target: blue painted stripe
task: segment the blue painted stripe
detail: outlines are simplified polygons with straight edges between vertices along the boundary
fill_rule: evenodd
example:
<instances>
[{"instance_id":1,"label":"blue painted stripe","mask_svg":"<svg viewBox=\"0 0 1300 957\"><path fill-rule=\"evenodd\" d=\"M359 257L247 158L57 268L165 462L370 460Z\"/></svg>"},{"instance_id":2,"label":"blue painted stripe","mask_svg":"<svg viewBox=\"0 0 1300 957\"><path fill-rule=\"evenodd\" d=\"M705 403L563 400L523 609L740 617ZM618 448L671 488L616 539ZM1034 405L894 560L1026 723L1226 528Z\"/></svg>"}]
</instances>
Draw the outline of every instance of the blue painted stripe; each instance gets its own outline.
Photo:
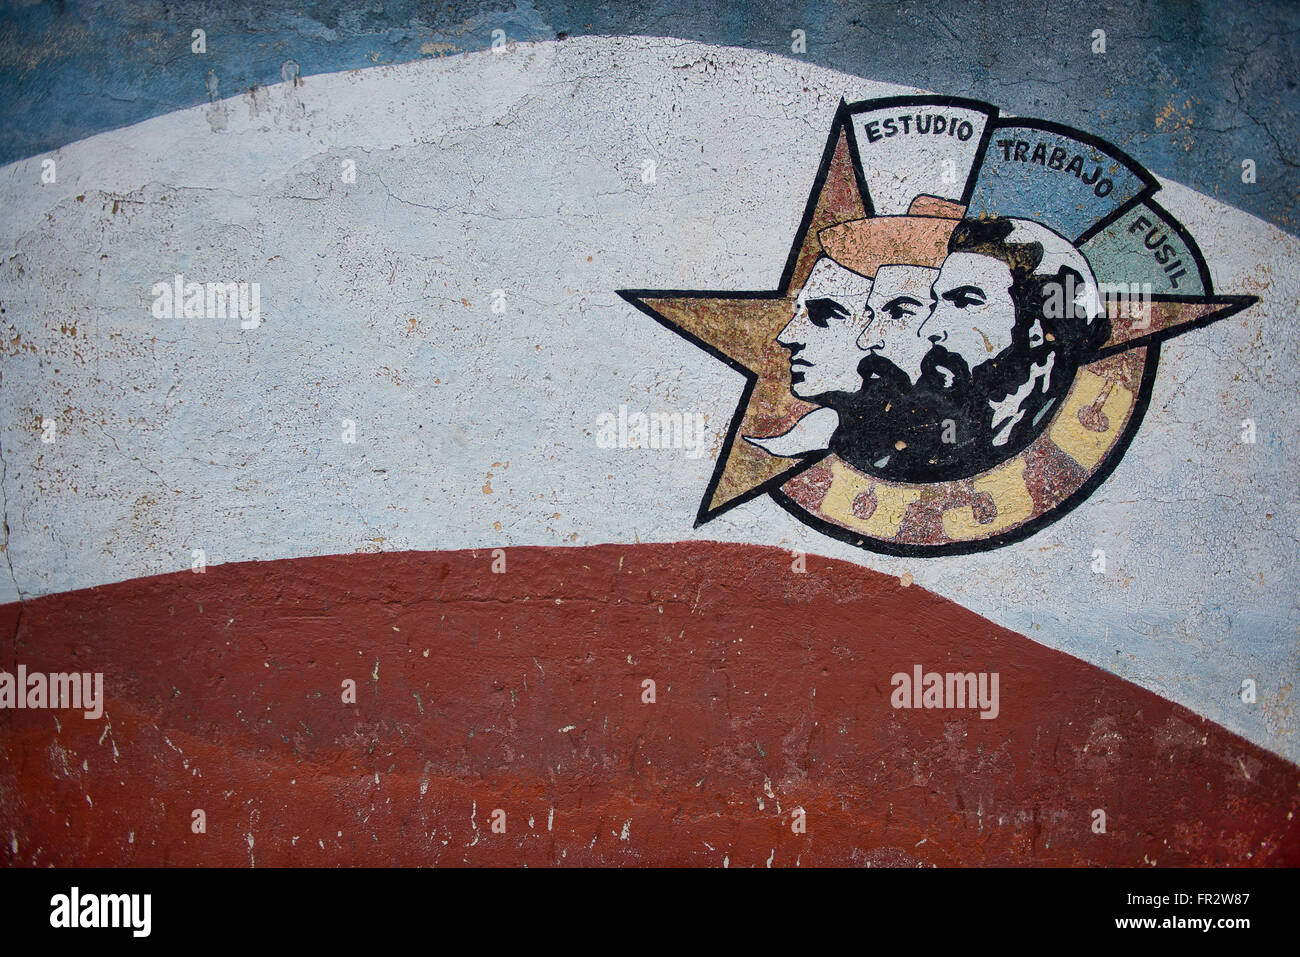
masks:
<instances>
[{"instance_id":1,"label":"blue painted stripe","mask_svg":"<svg viewBox=\"0 0 1300 957\"><path fill-rule=\"evenodd\" d=\"M36 155L84 137L209 100L209 76L216 77L218 97L281 81L284 62L294 60L302 76L485 49L498 28L511 40L535 40L577 35L666 35L799 57L846 73L994 102L1008 112L1066 123L1113 141L1150 169L1297 233L1300 221L1300 122L1296 90L1300 60L1300 6L1289 0L1244 4L1230 0L1159 0L1135 6L1068 0L1049 5L1033 0L992 3L765 0L697 5L671 0L491 3L387 0L381 8L336 0L298 6L261 0L147 2L143 0L44 2L3 1L0 17L0 163ZM206 30L207 54L191 54L191 30ZM807 53L792 53L791 30L806 30ZM1106 32L1106 53L1092 53L1093 30ZM1242 161L1255 162L1257 182L1242 183Z\"/></svg>"}]
</instances>

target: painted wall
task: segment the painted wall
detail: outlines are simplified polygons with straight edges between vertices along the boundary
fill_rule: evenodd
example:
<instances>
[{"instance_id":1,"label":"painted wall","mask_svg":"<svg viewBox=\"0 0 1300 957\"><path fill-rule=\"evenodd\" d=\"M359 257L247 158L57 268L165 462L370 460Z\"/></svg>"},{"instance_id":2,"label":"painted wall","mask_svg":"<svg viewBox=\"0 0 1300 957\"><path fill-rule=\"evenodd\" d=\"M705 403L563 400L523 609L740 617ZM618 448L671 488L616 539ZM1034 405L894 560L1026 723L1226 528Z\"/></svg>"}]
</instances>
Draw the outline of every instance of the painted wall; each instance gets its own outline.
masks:
<instances>
[{"instance_id":1,"label":"painted wall","mask_svg":"<svg viewBox=\"0 0 1300 957\"><path fill-rule=\"evenodd\" d=\"M1295 64L1292 12L1255 13L1248 29L1198 28L1240 14L1214 5L1184 15L1156 5L1133 19L1102 11L1109 52L1096 56L1069 12L1013 39L989 16L865 9L842 17L713 13L699 21L576 7L376 15L224 13L197 6L159 24L135 6L10 9L3 35L6 130L0 182L0 444L6 537L7 660L107 671L111 720L133 747L46 712L0 712L0 806L9 862L310 862L291 833L267 833L266 773L313 781L310 807L338 803L355 828L370 805L434 794L425 834L430 861L475 841L484 821L459 807L515 802L535 821L574 806L602 767L629 768L595 814L538 850L540 861L695 861L700 848L659 842L670 819L652 810L622 837L634 803L681 790L715 748L728 824L703 861L761 864L786 824L739 810L747 802L825 805L814 848L787 844L776 862L1139 862L1177 832L1171 863L1268 861L1296 863L1297 775L1296 428L1286 402L1297 386L1294 111L1284 93ZM1081 507L1029 538L983 554L926 558L882 556L820 534L762 496L696 528L695 519L743 386L741 376L631 307L619 288L772 290L781 275L839 104L918 91L981 96L1004 110L1073 125L1119 145L1156 174L1161 202L1198 241L1216 291L1258 297L1253 307L1167 343L1144 422L1119 466ZM1022 677L1001 722L890 708L890 676L930 660ZM708 426L703 451L601 448L596 419L621 409L700 413ZM155 317L153 287L180 274L190 281L258 281L262 319ZM238 752L253 762L224 771L245 803L218 811L223 838L206 844L186 827L195 781ZM848 835L891 826L866 794L937 776L941 805L909 804L906 834L854 842ZM950 811L981 834L990 806L1005 810L989 849L963 853L957 831L924 852L898 850ZM1235 824L1191 803L1175 817L1162 813L1187 762L1242 810ZM623 555L654 564L634 615L579 576L593 565L616 575ZM101 787L165 770L168 812L151 816L127 794L104 805ZM798 634L794 619L721 614L727 602L787 604L798 591L821 630ZM655 719L633 709L646 657L680 678ZM443 600L467 608L509 589L504 618L430 629ZM831 788L812 756L869 783L832 829ZM491 578L495 549L548 557L540 579ZM780 696L770 709L726 705L708 728L682 720L727 693ZM453 601L424 559L389 554L443 552L457 575L481 576ZM522 676L536 664L567 675L521 716ZM954 786L987 746L1005 755L987 769L985 803ZM1109 845L1089 844L1091 810L1106 803L1128 822ZM883 622L847 613L867 597L913 623L894 643ZM1059 766L1062 734L1079 773L1048 794L1028 782ZM716 603L682 609L678 638L657 619L693 586ZM356 761L360 746L402 739L393 770ZM418 627L451 686L419 670L425 646L391 644ZM97 804L121 826L91 844L77 843ZM636 773L642 721L654 729L653 786ZM1093 792L1146 771L1148 790L1093 801ZM334 704L346 677L372 689L360 712ZM755 568L789 568L792 549L808 553L809 585ZM682 636L693 622L712 657L697 669ZM406 844L414 833L389 821L377 830L382 850ZM523 860L521 836L470 862ZM794 686L778 676L785 637L797 646ZM548 726L586 728L576 765L560 753L573 737ZM478 653L501 623L527 637ZM578 609L533 620L535 596ZM207 26L207 55L189 52L190 21ZM481 797L465 782L489 769L499 776ZM807 55L790 52L789 29L808 30ZM1257 183L1242 184L1240 159L1256 157ZM52 781L63 797L39 809L36 795ZM97 64L105 40L121 41L122 56ZM811 703L815 684L837 701L824 713ZM304 575L301 597L269 584ZM356 555L343 567L290 561ZM173 589L195 596L180 623ZM1045 65L1025 80L1026 47ZM919 758L924 737L952 748ZM518 41L491 51L492 29ZM451 727L419 724L427 707Z\"/></svg>"}]
</instances>

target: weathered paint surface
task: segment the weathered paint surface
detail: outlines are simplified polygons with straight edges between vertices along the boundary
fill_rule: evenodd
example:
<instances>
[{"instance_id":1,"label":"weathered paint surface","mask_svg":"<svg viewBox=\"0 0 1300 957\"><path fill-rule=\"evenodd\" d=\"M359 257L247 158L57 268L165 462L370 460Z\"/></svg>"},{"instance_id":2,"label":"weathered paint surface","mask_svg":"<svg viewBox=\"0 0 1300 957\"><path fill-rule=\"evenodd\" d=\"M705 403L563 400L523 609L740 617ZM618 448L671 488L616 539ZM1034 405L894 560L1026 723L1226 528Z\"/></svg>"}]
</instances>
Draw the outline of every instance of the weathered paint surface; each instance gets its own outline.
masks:
<instances>
[{"instance_id":1,"label":"weathered paint surface","mask_svg":"<svg viewBox=\"0 0 1300 957\"><path fill-rule=\"evenodd\" d=\"M725 10L672 21L707 42L622 36L614 8L518 6L503 25L514 44L488 53L494 11L455 7L431 40L421 13L401 28L345 13L259 21L257 47L241 46L247 24L213 32L213 62L156 77L189 23L128 5L100 8L73 45L51 6L23 8L48 44L0 36L7 117L0 194L0 484L4 520L0 668L105 671L109 710L101 722L59 712L0 711L0 854L8 864L542 863L861 864L1297 864L1298 727L1297 424L1289 409L1300 382L1300 243L1294 238L1294 116L1282 97L1295 59L1289 11L1271 11L1249 41L1236 7L1156 8L1110 31L1110 60L1073 59L1067 31L1049 29L1034 50L1063 62L1026 78L1001 13L934 21L945 52L924 57L853 15L799 57ZM839 102L916 93L902 82L992 101L1005 111L1069 123L1127 148L1160 177L1159 201L1202 246L1215 290L1259 297L1256 306L1166 344L1141 431L1105 485L1058 523L988 554L924 558L872 555L806 527L765 497L692 527L743 381L618 298L617 289L774 289ZM916 667L1001 674L1000 717L890 707L890 676ZM188 280L260 282L263 324L151 315L152 288L180 273ZM599 447L595 421L624 408L699 413L709 425L700 452ZM153 25L120 59L116 85L84 67L110 37ZM1099 262L1124 259L1121 234L1096 237ZM1239 183L1240 153L1259 158L1258 189ZM868 11L886 25L908 16L892 4ZM344 677L362 689L356 706L338 701ZM790 831L792 808L807 811L807 834ZM195 807L208 812L207 834L190 832ZM791 573L791 549L807 553L807 573ZM654 705L640 702L644 678L658 682ZM201 547L207 573L185 572ZM489 571L499 545L510 571Z\"/></svg>"},{"instance_id":2,"label":"weathered paint surface","mask_svg":"<svg viewBox=\"0 0 1300 957\"><path fill-rule=\"evenodd\" d=\"M797 574L783 549L704 543L510 549L506 574L492 574L490 550L330 557L215 567L40 598L0 608L7 635L2 657L36 669L95 668L106 671L107 706L100 722L66 712L0 711L0 807L5 812L0 861L27 865L542 864L859 865L1300 864L1300 773L1295 766L1120 678L1016 635L922 589L846 562L814 558ZM993 721L972 710L910 710L891 707L891 675L919 664L939 672L998 672L1001 709ZM357 685L356 705L342 704L340 687L350 677ZM191 833L193 810L206 811L206 834ZM655 681L655 703L644 703L644 680ZM496 809L505 813L504 834L490 828ZM806 833L791 829L796 809L804 811ZM1106 833L1092 829L1096 810L1106 813Z\"/></svg>"},{"instance_id":3,"label":"weathered paint surface","mask_svg":"<svg viewBox=\"0 0 1300 957\"><path fill-rule=\"evenodd\" d=\"M1111 138L1154 170L1296 233L1300 220L1296 143L1300 136L1295 100L1300 10L1287 0L1246 4L1207 0L1155 0L1137 4L1066 0L1046 8L1036 0L954 4L951 0L869 0L829 5L821 0L764 0L695 4L666 0L527 0L516 2L388 0L379 7L329 0L296 7L262 0L215 4L200 0L177 0L162 6L138 0L66 0L62 3L13 5L0 13L0 105L9 121L0 131L0 163L61 147L78 138L193 105L280 83L287 63L304 76L489 50L496 31L511 42L599 36L650 36L751 49L875 80L998 102L1009 112L1050 117L1086 129L1104 120ZM1242 158L1254 158L1261 173L1254 184L1240 181ZM192 30L206 29L207 53L190 55ZM1093 52L1096 29L1106 33L1106 53ZM794 53L792 31L803 30L805 50Z\"/></svg>"},{"instance_id":4,"label":"weathered paint surface","mask_svg":"<svg viewBox=\"0 0 1300 957\"><path fill-rule=\"evenodd\" d=\"M1258 305L1168 345L1143 426L1117 470L1083 506L1029 540L988 554L920 561L868 555L806 528L768 500L749 502L698 530L691 527L743 380L618 298L619 287L771 289L781 273L837 103L908 92L769 55L657 40L584 38L321 77L158 118L64 148L58 183L41 185L38 159L11 165L0 178L4 208L0 458L8 534L0 599L38 595L188 568L195 547L213 564L359 551L709 539L769 543L842 558L915 581L1011 629L1135 681L1294 761L1300 756L1294 689L1300 662L1295 576L1297 439L1286 399L1300 389L1294 316L1300 308L1300 242L1265 223L1165 180L1159 197L1205 249L1216 288L1260 296ZM154 319L150 287L180 272L191 279L260 281L264 325L245 332L237 320ZM637 411L697 411L709 422L705 454L597 447L595 420L625 404ZM1241 421L1258 421L1258 444L1240 443ZM41 443L43 418L58 420L57 443ZM1260 687L1255 706L1238 698L1246 677ZM1090 571L1094 548L1107 551L1108 574ZM341 443L342 419L357 422L357 444ZM657 182L641 183L644 159L657 159ZM505 315L491 312L494 289L507 293ZM357 162L356 182L341 182L343 160Z\"/></svg>"}]
</instances>

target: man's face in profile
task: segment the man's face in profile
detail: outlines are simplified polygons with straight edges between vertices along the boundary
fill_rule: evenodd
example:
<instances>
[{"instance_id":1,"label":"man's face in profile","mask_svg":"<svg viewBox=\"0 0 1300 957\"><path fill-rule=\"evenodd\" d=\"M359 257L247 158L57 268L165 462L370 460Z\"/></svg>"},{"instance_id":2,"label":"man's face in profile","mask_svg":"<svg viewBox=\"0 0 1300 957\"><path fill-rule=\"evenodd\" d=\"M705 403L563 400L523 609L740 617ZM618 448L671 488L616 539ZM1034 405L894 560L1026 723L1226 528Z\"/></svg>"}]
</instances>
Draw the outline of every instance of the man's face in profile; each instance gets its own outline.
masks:
<instances>
[{"instance_id":1,"label":"man's face in profile","mask_svg":"<svg viewBox=\"0 0 1300 957\"><path fill-rule=\"evenodd\" d=\"M777 342L790 351L791 391L798 398L813 401L830 393L856 393L863 383L858 365L863 354L856 343L867 322L867 300L872 288L872 281L839 265L823 256L816 263L798 297L793 317L777 337Z\"/></svg>"},{"instance_id":2,"label":"man's face in profile","mask_svg":"<svg viewBox=\"0 0 1300 957\"><path fill-rule=\"evenodd\" d=\"M867 305L869 320L856 345L870 354L860 365L865 388L871 390L873 383L903 385L901 376L906 376L907 383L914 384L919 379L922 362L931 344L921 333L921 327L929 315L931 304L931 287L940 270L922 266L888 265L880 267L875 277Z\"/></svg>"},{"instance_id":3,"label":"man's face in profile","mask_svg":"<svg viewBox=\"0 0 1300 957\"><path fill-rule=\"evenodd\" d=\"M858 366L865 384L851 407L855 421L845 436L853 435L852 448L839 450L875 467L923 470L961 458L983 432L992 380L999 372L994 360L1012 346L1016 319L1010 268L1000 258L959 251L948 255L940 269L902 265L880 266L868 302L870 319L857 343L867 353ZM944 423L950 423L949 439L943 439Z\"/></svg>"},{"instance_id":4,"label":"man's face in profile","mask_svg":"<svg viewBox=\"0 0 1300 957\"><path fill-rule=\"evenodd\" d=\"M1023 220L995 217L959 223L948 240L948 252L938 269L910 266L878 266L868 304L870 319L858 344L866 353L859 366L864 382L862 390L839 408L840 424L828 447L855 468L887 478L929 482L974 475L1034 440L1045 412L1062 398L1077 369L1079 356L1087 357L1110 333L1106 317L1090 317L1088 303L1095 300L1095 280L1086 259L1069 241L1038 224ZM1080 289L1068 314L1060 318L1046 311L1047 293L1070 277Z\"/></svg>"},{"instance_id":5,"label":"man's face in profile","mask_svg":"<svg viewBox=\"0 0 1300 957\"><path fill-rule=\"evenodd\" d=\"M941 386L950 384L949 375L965 375L986 361L997 356L1012 345L1016 318L1015 304L1011 294L1012 278L1009 266L999 258L968 252L954 252L946 258L932 287L930 315L920 327L920 336L928 345L926 356L915 370L918 376L942 376Z\"/></svg>"}]
</instances>

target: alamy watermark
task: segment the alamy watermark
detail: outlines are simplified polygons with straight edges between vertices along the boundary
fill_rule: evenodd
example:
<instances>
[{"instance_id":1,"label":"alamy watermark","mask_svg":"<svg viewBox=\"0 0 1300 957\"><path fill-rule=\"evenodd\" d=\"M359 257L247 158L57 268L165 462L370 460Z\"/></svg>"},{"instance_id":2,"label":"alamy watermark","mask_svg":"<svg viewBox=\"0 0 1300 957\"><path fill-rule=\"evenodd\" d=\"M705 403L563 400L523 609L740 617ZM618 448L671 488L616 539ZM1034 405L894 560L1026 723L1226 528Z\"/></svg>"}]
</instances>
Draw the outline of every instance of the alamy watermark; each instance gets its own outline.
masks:
<instances>
[{"instance_id":1,"label":"alamy watermark","mask_svg":"<svg viewBox=\"0 0 1300 957\"><path fill-rule=\"evenodd\" d=\"M703 456L707 439L705 415L698 412L629 412L627 405L620 405L617 415L606 412L596 417L596 443L599 448L640 449L683 449L691 459Z\"/></svg>"},{"instance_id":2,"label":"alamy watermark","mask_svg":"<svg viewBox=\"0 0 1300 957\"><path fill-rule=\"evenodd\" d=\"M157 282L150 291L153 296L152 315L160 319L185 318L240 318L242 329L254 329L260 325L260 284L256 282L186 282L183 274L176 274L171 283Z\"/></svg>"},{"instance_id":3,"label":"alamy watermark","mask_svg":"<svg viewBox=\"0 0 1300 957\"><path fill-rule=\"evenodd\" d=\"M103 715L103 673L29 673L25 665L18 664L15 674L0 670L0 709L83 709L85 719L95 720Z\"/></svg>"},{"instance_id":4,"label":"alamy watermark","mask_svg":"<svg viewBox=\"0 0 1300 957\"><path fill-rule=\"evenodd\" d=\"M77 886L73 886L68 894L56 894L51 899L50 926L57 929L100 928L130 928L134 937L143 938L151 934L151 894L144 893L118 894L83 894Z\"/></svg>"},{"instance_id":5,"label":"alamy watermark","mask_svg":"<svg viewBox=\"0 0 1300 957\"><path fill-rule=\"evenodd\" d=\"M1058 319L1073 315L1073 309L1080 309L1090 316L1106 313L1112 317L1133 320L1132 328L1140 330L1149 328L1151 321L1152 283L1092 283L1076 279L1075 273L1067 272L1062 282L1052 282L1046 285L1043 312L1046 318Z\"/></svg>"},{"instance_id":6,"label":"alamy watermark","mask_svg":"<svg viewBox=\"0 0 1300 957\"><path fill-rule=\"evenodd\" d=\"M999 673L951 673L923 672L922 665L916 664L911 675L904 672L895 673L890 680L894 690L891 695L891 705L896 709L980 709L980 719L995 719L1000 712L999 693Z\"/></svg>"}]
</instances>

